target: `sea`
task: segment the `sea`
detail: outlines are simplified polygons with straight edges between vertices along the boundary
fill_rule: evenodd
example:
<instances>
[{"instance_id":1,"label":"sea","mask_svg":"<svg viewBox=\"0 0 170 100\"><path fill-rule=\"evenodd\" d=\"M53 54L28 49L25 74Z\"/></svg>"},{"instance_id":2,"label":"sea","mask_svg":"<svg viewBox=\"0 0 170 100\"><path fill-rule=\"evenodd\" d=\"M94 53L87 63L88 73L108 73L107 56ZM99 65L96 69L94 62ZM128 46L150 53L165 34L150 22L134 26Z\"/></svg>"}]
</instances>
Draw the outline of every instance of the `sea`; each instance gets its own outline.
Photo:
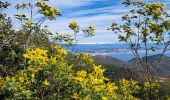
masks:
<instances>
[{"instance_id":1,"label":"sea","mask_svg":"<svg viewBox=\"0 0 170 100\"><path fill-rule=\"evenodd\" d=\"M67 50L75 54L80 53L88 53L93 56L97 55L110 56L117 58L121 60L127 61L135 57L130 48L127 44L78 44L74 47L73 46L67 47L65 47ZM157 54L161 54L163 50L163 45L160 45L156 47L156 51L154 52L150 50L148 54L148 56L156 55ZM140 57L144 57L145 55L145 49L144 45L140 47L139 53ZM170 57L170 48L169 46L165 54L163 54ZM148 44L148 47L150 47L154 46L154 44Z\"/></svg>"}]
</instances>

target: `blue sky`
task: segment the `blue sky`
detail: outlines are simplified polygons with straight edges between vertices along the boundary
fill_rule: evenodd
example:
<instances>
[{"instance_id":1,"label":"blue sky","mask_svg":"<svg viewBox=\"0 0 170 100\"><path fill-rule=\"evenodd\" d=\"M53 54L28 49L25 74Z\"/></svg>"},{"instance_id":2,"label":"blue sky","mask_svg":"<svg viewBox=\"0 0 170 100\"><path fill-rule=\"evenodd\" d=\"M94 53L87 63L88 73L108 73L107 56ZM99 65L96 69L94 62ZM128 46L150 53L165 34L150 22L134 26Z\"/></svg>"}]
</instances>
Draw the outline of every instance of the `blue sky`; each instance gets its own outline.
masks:
<instances>
[{"instance_id":1,"label":"blue sky","mask_svg":"<svg viewBox=\"0 0 170 100\"><path fill-rule=\"evenodd\" d=\"M71 35L72 31L68 28L68 23L73 20L75 20L79 23L82 28L84 28L89 25L92 24L96 27L96 35L93 37L79 41L79 43L118 43L118 41L117 36L113 33L109 31L107 31L107 29L111 24L113 21L116 22L120 23L121 19L120 19L123 14L127 12L128 12L128 8L124 7L125 6L121 4L123 0L50 0L52 6L57 7L58 7L61 9L62 15L61 17L57 17L56 21L48 21L44 24L47 24L53 32L68 33L70 33ZM12 7L8 10L3 11L7 13L8 13L9 16L13 16L16 12L13 8L17 1L18 2L24 2L24 0L7 0L10 1L12 3ZM170 8L170 0L144 0L148 2L160 1L166 3L166 4L169 10ZM20 23L15 20L14 21L14 26L17 26L17 23ZM1 0L4 1L6 0Z\"/></svg>"}]
</instances>

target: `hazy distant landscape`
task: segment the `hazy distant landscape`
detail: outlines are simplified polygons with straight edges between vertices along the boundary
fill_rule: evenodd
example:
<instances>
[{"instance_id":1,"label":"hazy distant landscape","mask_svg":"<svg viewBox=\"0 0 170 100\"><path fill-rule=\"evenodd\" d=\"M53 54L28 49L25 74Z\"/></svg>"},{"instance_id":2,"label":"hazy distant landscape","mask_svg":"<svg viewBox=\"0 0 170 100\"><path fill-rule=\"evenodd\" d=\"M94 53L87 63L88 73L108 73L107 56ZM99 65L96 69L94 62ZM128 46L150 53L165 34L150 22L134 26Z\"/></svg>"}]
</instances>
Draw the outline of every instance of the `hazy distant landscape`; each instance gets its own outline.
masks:
<instances>
[{"instance_id":1,"label":"hazy distant landscape","mask_svg":"<svg viewBox=\"0 0 170 100\"><path fill-rule=\"evenodd\" d=\"M134 55L131 50L129 46L125 44L77 44L74 48L73 52L72 49L74 47L64 47L67 49L71 52L77 54L81 53L79 54L87 53L91 55L98 64L105 65L105 67L110 71L113 69L111 68L107 68L108 67L106 66L111 66L117 68L123 68L121 67L130 68L134 68L138 70L141 70L141 66L138 60ZM162 60L158 68L158 71L155 73L153 74L156 74L160 77L169 77L170 73L170 55L169 46L165 54L163 55ZM150 51L148 54L148 61L152 66L156 66L156 65L159 60L160 55L161 57L161 52L163 47L162 46L158 46L157 48L157 52ZM141 46L141 49L139 50L139 54L141 58L145 61L145 51L144 46ZM154 45L155 44L148 44L150 47ZM114 69L113 72L115 71ZM152 70L151 68L150 70Z\"/></svg>"},{"instance_id":2,"label":"hazy distant landscape","mask_svg":"<svg viewBox=\"0 0 170 100\"><path fill-rule=\"evenodd\" d=\"M74 49L73 52L72 49L74 47L67 47L65 48L72 52L74 53L88 53L93 56L97 55L110 56L117 58L121 60L127 61L135 57L132 52L130 48L127 44L77 44ZM162 47L160 46L157 47L157 52L154 52L150 51L148 55L150 56L153 55L160 54L162 50ZM141 47L141 49L139 51L141 57L144 57L145 56L145 52L144 47ZM167 50L165 54L163 54L170 57L170 50ZM149 44L149 46L153 46L153 44ZM170 49L170 47L167 48Z\"/></svg>"}]
</instances>

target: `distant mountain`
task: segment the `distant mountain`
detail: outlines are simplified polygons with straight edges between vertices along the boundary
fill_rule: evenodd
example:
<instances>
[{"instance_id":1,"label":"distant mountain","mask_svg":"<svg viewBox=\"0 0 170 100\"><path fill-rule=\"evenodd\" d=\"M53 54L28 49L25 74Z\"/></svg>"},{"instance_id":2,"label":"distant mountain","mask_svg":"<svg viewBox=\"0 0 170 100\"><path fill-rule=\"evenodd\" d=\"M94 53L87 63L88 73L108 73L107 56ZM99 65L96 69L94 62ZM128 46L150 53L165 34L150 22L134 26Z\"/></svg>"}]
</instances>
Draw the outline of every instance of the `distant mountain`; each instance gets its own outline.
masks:
<instances>
[{"instance_id":1,"label":"distant mountain","mask_svg":"<svg viewBox=\"0 0 170 100\"><path fill-rule=\"evenodd\" d=\"M156 73L160 76L164 76L165 77L170 75L170 57L163 55L162 58L160 65L159 65L157 70ZM161 56L159 53L158 55L148 56L148 61L152 67L154 69L150 69L151 71L155 69L157 64L159 63L156 63L160 60L160 56ZM136 59L138 58L134 58L128 61L128 62L136 66L137 67L141 66L140 65L139 61ZM145 57L144 57L142 59L145 63Z\"/></svg>"},{"instance_id":2,"label":"distant mountain","mask_svg":"<svg viewBox=\"0 0 170 100\"><path fill-rule=\"evenodd\" d=\"M130 63L129 62L118 59L110 56L106 56L98 55L96 56L92 56L92 57L95 61L97 63L102 65L106 65L107 67L107 65L111 66L120 67L128 67L126 68L131 67L134 65Z\"/></svg>"},{"instance_id":3,"label":"distant mountain","mask_svg":"<svg viewBox=\"0 0 170 100\"><path fill-rule=\"evenodd\" d=\"M111 71L110 72L116 68L134 68L139 70L143 68L140 65L139 60L138 62L137 58L134 58L128 61L124 61L110 56L103 56L97 55L99 56L94 56L92 57L98 65L99 64L106 66L106 68L109 68L107 69ZM163 55L161 62L156 72L157 75L162 77L166 77L170 75L170 57ZM157 66L157 62L158 62L161 55L159 53L158 55L148 56L148 63L149 61L150 65L153 67L150 69L152 72L153 70L152 68L154 68L155 68L156 64ZM142 60L145 61L145 57L143 57ZM108 65L110 67L107 67Z\"/></svg>"}]
</instances>

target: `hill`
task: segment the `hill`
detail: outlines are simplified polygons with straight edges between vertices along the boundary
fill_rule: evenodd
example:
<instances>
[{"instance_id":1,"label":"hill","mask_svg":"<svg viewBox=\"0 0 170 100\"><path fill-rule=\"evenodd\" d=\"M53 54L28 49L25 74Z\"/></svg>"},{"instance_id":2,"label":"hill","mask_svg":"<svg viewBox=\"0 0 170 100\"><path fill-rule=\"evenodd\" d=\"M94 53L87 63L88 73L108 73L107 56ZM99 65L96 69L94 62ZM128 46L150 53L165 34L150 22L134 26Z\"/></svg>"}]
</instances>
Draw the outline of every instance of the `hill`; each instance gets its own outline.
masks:
<instances>
[{"instance_id":1,"label":"hill","mask_svg":"<svg viewBox=\"0 0 170 100\"><path fill-rule=\"evenodd\" d=\"M130 73L131 73L130 75L131 77L134 73L138 72L141 72L141 68L140 64L137 59L138 58L134 58L128 61L124 61L110 56L93 56L93 58L97 64L101 64L102 65L107 69L106 73L110 75L111 73L111 75L115 75L115 72L117 75L117 73L121 74L126 75ZM159 60L161 55L159 53L158 55L148 56L148 62L149 62L152 67L153 65L153 67L149 69L155 74L156 74L160 77L168 77L170 74L170 57L163 55L162 58L160 65L159 65L157 70L156 73L152 70L154 70L156 65ZM145 57L143 57L142 60L145 61ZM126 74L124 73L125 71L126 73ZM121 77L123 77L122 75ZM128 71L129 70L131 71Z\"/></svg>"},{"instance_id":2,"label":"hill","mask_svg":"<svg viewBox=\"0 0 170 100\"><path fill-rule=\"evenodd\" d=\"M106 56L99 55L91 57L94 59L97 64L106 65L107 67L107 65L111 66L120 67L127 67L125 68L131 67L134 65L130 63L129 62L118 59L110 56Z\"/></svg>"},{"instance_id":3,"label":"hill","mask_svg":"<svg viewBox=\"0 0 170 100\"><path fill-rule=\"evenodd\" d=\"M170 75L170 57L164 55L163 54L162 59L160 63L156 72L157 75L160 76L166 77ZM156 67L158 63L157 63L159 60L161 55L159 53L158 55L148 56L148 60L149 64L153 67L149 69L152 71L155 70ZM128 62L136 66L137 67L139 67L140 66L139 61L135 58L132 59L128 61ZM144 57L142 59L145 63L145 57Z\"/></svg>"}]
</instances>

